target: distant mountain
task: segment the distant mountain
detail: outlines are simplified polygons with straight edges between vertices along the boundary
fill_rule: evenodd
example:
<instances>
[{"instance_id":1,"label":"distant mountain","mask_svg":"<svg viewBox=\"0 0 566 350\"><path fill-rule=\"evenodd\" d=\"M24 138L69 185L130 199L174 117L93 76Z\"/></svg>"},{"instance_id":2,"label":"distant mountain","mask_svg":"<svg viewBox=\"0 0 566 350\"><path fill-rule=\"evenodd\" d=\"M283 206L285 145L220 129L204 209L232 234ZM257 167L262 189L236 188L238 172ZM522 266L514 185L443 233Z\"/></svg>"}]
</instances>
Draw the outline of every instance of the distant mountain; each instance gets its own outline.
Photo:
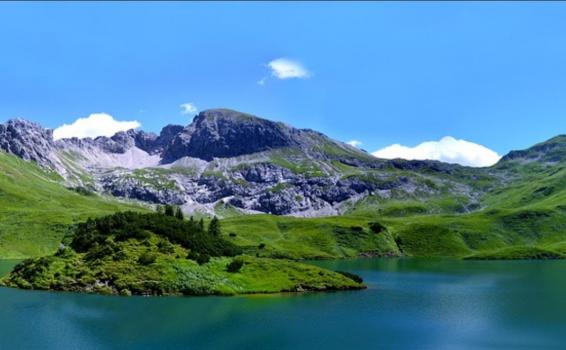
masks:
<instances>
[{"instance_id":1,"label":"distant mountain","mask_svg":"<svg viewBox=\"0 0 566 350\"><path fill-rule=\"evenodd\" d=\"M525 150L512 151L502 158L502 162L513 161L534 162L532 161L547 163L553 163L566 161L566 135L560 135L543 142L539 143Z\"/></svg>"},{"instance_id":2,"label":"distant mountain","mask_svg":"<svg viewBox=\"0 0 566 350\"><path fill-rule=\"evenodd\" d=\"M0 126L0 149L60 173L66 186L83 187L96 192L153 203L181 205L186 212L197 212L227 216L255 213L302 216L325 216L380 207L384 203L410 200L429 201L449 198L453 206L432 205L426 210L434 212L469 212L482 208L481 198L492 189L517 178L517 173L506 168L507 162L555 162L563 160L566 153L566 136L560 136L526 150L510 152L496 167L479 169L432 161L383 160L312 130L294 128L287 125L228 109L212 109L200 112L188 126L168 125L158 135L138 130L120 132L111 137L53 140L51 131L25 120L12 120Z\"/></svg>"}]
</instances>

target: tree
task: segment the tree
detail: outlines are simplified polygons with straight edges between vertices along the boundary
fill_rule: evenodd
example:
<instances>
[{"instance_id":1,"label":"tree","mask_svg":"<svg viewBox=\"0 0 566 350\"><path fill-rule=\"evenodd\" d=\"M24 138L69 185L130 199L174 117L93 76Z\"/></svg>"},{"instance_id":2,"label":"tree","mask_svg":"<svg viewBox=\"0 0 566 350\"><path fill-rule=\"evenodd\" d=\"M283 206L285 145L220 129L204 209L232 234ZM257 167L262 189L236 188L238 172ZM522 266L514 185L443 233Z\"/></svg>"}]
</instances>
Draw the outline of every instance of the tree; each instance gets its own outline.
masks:
<instances>
[{"instance_id":1,"label":"tree","mask_svg":"<svg viewBox=\"0 0 566 350\"><path fill-rule=\"evenodd\" d=\"M199 224L198 225L201 232L204 232L204 221L202 218L199 220Z\"/></svg>"},{"instance_id":2,"label":"tree","mask_svg":"<svg viewBox=\"0 0 566 350\"><path fill-rule=\"evenodd\" d=\"M156 208L156 212L159 214L164 214L164 210L163 206L159 205L157 205Z\"/></svg>"},{"instance_id":3,"label":"tree","mask_svg":"<svg viewBox=\"0 0 566 350\"><path fill-rule=\"evenodd\" d=\"M215 215L211 221L208 228L208 233L213 236L220 236L221 232L220 225L220 223L217 217Z\"/></svg>"},{"instance_id":4,"label":"tree","mask_svg":"<svg viewBox=\"0 0 566 350\"><path fill-rule=\"evenodd\" d=\"M244 264L244 261L241 259L233 259L227 266L227 271L231 273L235 273L240 271L240 270Z\"/></svg>"},{"instance_id":5,"label":"tree","mask_svg":"<svg viewBox=\"0 0 566 350\"><path fill-rule=\"evenodd\" d=\"M184 215L180 207L178 207L176 208L175 217L180 220L184 220Z\"/></svg>"},{"instance_id":6,"label":"tree","mask_svg":"<svg viewBox=\"0 0 566 350\"><path fill-rule=\"evenodd\" d=\"M175 215L175 211L173 206L169 205L166 205L164 210L164 214L167 216L173 216Z\"/></svg>"},{"instance_id":7,"label":"tree","mask_svg":"<svg viewBox=\"0 0 566 350\"><path fill-rule=\"evenodd\" d=\"M199 265L202 265L208 263L210 260L210 255L209 255L205 253L200 253L196 261Z\"/></svg>"}]
</instances>

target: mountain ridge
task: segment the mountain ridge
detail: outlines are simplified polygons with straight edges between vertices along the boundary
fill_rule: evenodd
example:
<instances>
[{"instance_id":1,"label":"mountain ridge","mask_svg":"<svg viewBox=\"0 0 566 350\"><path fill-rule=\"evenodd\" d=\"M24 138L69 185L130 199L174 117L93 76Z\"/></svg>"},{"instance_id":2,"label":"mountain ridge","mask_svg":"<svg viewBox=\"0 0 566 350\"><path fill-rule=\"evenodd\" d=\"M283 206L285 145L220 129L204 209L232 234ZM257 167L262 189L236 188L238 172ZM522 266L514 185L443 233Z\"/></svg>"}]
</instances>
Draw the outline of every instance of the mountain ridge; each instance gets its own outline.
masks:
<instances>
[{"instance_id":1,"label":"mountain ridge","mask_svg":"<svg viewBox=\"0 0 566 350\"><path fill-rule=\"evenodd\" d=\"M54 139L52 131L34 123L21 120L11 120L0 126L0 149L55 171L62 176L67 186L84 187L94 192L159 204L181 205L185 212L224 216L229 212L235 215L259 213L300 216L318 216L339 215L357 208L358 203L374 198L376 202L386 203L397 200L431 201L446 198L461 203L463 212L482 209L482 199L490 189L514 180L518 176L505 164L519 160L541 158L539 153L554 152L561 156L561 136L534 146L530 150L509 152L496 166L485 168L474 168L428 160L379 159L365 152L313 130L292 128L286 124L223 108L201 111L188 126L168 124L158 134L137 130L121 131L110 137Z\"/></svg>"}]
</instances>

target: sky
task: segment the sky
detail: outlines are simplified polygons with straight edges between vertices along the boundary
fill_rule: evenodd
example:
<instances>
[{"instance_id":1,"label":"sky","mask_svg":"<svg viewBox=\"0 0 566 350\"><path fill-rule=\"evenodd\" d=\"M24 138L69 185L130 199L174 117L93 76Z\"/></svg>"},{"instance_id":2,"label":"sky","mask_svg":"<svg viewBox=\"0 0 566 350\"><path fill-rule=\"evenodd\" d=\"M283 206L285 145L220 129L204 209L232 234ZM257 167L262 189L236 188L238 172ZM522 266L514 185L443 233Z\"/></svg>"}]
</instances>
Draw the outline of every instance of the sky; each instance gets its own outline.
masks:
<instances>
[{"instance_id":1,"label":"sky","mask_svg":"<svg viewBox=\"0 0 566 350\"><path fill-rule=\"evenodd\" d=\"M59 137L110 134L122 127L137 127L157 133L166 123L188 124L199 110L219 107L232 108L299 127L314 129L383 157L430 158L477 166L488 165L510 150L522 149L566 131L566 2L358 2L303 3L293 2L191 3L107 2L0 3L0 122L19 116L57 130Z\"/></svg>"}]
</instances>

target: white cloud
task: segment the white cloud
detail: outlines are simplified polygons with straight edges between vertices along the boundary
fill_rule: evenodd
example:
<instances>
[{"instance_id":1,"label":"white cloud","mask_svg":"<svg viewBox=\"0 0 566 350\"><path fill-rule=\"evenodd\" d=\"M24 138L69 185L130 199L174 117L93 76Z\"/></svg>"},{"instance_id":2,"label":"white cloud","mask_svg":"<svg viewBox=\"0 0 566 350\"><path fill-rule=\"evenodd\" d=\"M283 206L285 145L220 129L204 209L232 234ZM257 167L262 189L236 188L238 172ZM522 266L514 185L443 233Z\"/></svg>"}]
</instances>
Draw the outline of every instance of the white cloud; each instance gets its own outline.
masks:
<instances>
[{"instance_id":1,"label":"white cloud","mask_svg":"<svg viewBox=\"0 0 566 350\"><path fill-rule=\"evenodd\" d=\"M351 140L347 142L346 143L354 147L358 148L362 146L364 144L360 141L356 140Z\"/></svg>"},{"instance_id":2,"label":"white cloud","mask_svg":"<svg viewBox=\"0 0 566 350\"><path fill-rule=\"evenodd\" d=\"M279 79L306 78L310 78L311 73L299 62L284 58L279 58L274 60L273 60L266 65L270 68L273 76Z\"/></svg>"},{"instance_id":3,"label":"white cloud","mask_svg":"<svg viewBox=\"0 0 566 350\"><path fill-rule=\"evenodd\" d=\"M197 112L198 110L194 103L192 102L188 102L190 103L185 103L180 105L181 110L182 109L181 113L184 114L192 114Z\"/></svg>"},{"instance_id":4,"label":"white cloud","mask_svg":"<svg viewBox=\"0 0 566 350\"><path fill-rule=\"evenodd\" d=\"M261 86L265 85L267 78L268 77L263 77L263 78L257 81L257 84Z\"/></svg>"},{"instance_id":5,"label":"white cloud","mask_svg":"<svg viewBox=\"0 0 566 350\"><path fill-rule=\"evenodd\" d=\"M69 138L74 137L83 138L88 137L107 136L109 137L120 131L124 131L140 127L142 125L137 121L119 121L114 119L111 115L104 113L93 113L87 117L78 119L71 124L65 124L53 130L53 135L55 140L63 138Z\"/></svg>"},{"instance_id":6,"label":"white cloud","mask_svg":"<svg viewBox=\"0 0 566 350\"><path fill-rule=\"evenodd\" d=\"M409 147L398 144L388 146L373 153L374 156L381 158L392 159L397 158L422 160L426 159L437 160L449 163L455 163L468 166L477 167L489 166L494 164L502 157L495 152L481 145L467 141L447 136L438 141L430 141L424 142L414 147Z\"/></svg>"}]
</instances>

